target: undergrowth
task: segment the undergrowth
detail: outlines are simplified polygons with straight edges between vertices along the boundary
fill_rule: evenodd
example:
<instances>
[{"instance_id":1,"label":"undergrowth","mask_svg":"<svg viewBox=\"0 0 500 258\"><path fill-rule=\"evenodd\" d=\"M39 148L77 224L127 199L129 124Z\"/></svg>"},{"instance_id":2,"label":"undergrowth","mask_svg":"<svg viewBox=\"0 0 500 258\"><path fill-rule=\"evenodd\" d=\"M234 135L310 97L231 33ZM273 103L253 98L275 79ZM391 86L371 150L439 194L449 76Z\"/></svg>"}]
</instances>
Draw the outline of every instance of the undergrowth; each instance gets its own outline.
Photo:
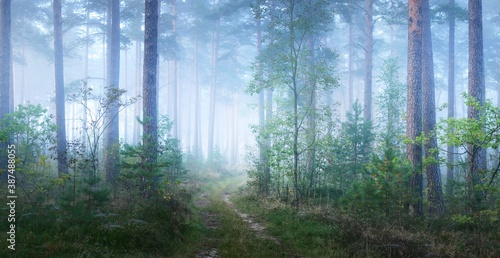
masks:
<instances>
[{"instance_id":1,"label":"undergrowth","mask_svg":"<svg viewBox=\"0 0 500 258\"><path fill-rule=\"evenodd\" d=\"M440 218L420 218L409 216L397 221L385 219L376 219L348 212L332 205L316 206L302 206L299 211L276 200L261 197L251 193L244 189L240 189L233 201L242 212L254 215L261 219L268 227L270 233L293 247L304 257L497 257L500 253L500 236L496 230L499 226L490 224L490 227L478 227L486 222L465 221L455 216L444 216Z\"/></svg>"},{"instance_id":2,"label":"undergrowth","mask_svg":"<svg viewBox=\"0 0 500 258\"><path fill-rule=\"evenodd\" d=\"M0 253L0 257L173 257L194 257L193 247L201 237L202 224L193 218L191 210L187 205L190 201L190 194L185 193L174 198L163 198L159 196L145 200L140 196L123 198L124 194L118 194L123 197L112 197L106 205L90 208L85 200L70 202L63 200L34 207L23 205L19 205L16 211L16 248L14 252L3 247ZM2 220L2 231L8 227L6 220Z\"/></svg>"}]
</instances>

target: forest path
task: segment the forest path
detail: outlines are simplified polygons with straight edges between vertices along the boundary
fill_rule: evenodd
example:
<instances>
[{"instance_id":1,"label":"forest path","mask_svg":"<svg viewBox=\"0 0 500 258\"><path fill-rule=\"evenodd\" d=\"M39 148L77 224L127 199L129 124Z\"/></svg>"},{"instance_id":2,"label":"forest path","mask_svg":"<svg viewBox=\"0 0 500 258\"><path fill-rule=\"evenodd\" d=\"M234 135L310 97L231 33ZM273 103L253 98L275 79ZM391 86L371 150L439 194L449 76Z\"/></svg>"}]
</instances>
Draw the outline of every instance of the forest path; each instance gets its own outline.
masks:
<instances>
[{"instance_id":1,"label":"forest path","mask_svg":"<svg viewBox=\"0 0 500 258\"><path fill-rule=\"evenodd\" d=\"M232 210L239 215L242 220L246 223L247 223L250 228L255 233L258 238L265 239L273 241L276 245L281 245L280 241L275 237L271 236L267 231L266 227L262 224L258 222L251 216L247 214L240 212L230 200L229 198L230 194L226 192L223 196L223 199Z\"/></svg>"},{"instance_id":2,"label":"forest path","mask_svg":"<svg viewBox=\"0 0 500 258\"><path fill-rule=\"evenodd\" d=\"M193 203L197 208L201 210L201 214L203 223L206 229L210 231L217 230L220 226L220 214L208 210L211 204L211 201L208 196L206 192L200 194ZM217 254L217 249L215 248L217 240L212 238L208 237L208 233L204 243L205 249L197 254L195 258L214 258L219 257Z\"/></svg>"},{"instance_id":3,"label":"forest path","mask_svg":"<svg viewBox=\"0 0 500 258\"><path fill-rule=\"evenodd\" d=\"M196 258L239 257L298 257L289 252L278 239L270 235L264 225L260 223L253 217L238 210L230 199L236 188L246 183L239 177L233 177L208 183L199 194L195 196L193 203L200 213L201 219L206 229L201 251L196 256Z\"/></svg>"}]
</instances>

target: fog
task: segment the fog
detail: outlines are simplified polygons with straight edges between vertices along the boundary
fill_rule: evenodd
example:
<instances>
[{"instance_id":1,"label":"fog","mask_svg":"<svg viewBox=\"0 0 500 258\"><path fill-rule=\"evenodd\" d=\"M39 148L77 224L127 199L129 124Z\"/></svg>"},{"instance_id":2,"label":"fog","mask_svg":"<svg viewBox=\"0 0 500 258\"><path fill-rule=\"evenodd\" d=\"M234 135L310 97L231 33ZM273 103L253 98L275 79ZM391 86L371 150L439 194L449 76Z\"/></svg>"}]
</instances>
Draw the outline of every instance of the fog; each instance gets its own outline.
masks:
<instances>
[{"instance_id":1,"label":"fog","mask_svg":"<svg viewBox=\"0 0 500 258\"><path fill-rule=\"evenodd\" d=\"M159 115L167 115L170 119L177 118L178 135L173 135L180 140L183 152L192 152L194 139L195 87L195 36L198 35L198 83L200 90L201 144L205 159L207 154L208 124L210 95L212 35L215 30L219 37L216 76L216 106L214 144L227 159L234 152L237 158L231 163L244 163L246 147L255 146L256 140L248 126L258 124L258 96L248 94L245 90L253 75L250 68L256 57L254 19L250 3L238 2L196 3L192 1L177 1L175 17L171 3L161 2L160 41L158 80ZM13 1L13 15L12 40L14 106L28 103L41 104L54 114L54 78L52 50L43 48L52 45L50 5L42 1L26 3ZM73 1L63 5L63 16L67 17L64 30L64 65L65 91L68 95L76 86L88 80L88 86L99 91L106 84L106 36L103 30L106 20L106 10L96 2L86 10L85 3ZM364 60L364 20L362 12L352 14L352 25L347 22L341 10L327 30L321 35L320 46L331 48L338 53L335 70L340 82L330 93L334 99L335 117L343 120L349 107L349 48L353 55L353 98L363 102ZM142 72L142 36L144 28L141 21L141 1L124 1L122 5L120 67L119 87L126 90L125 98L141 95ZM405 18L389 17L381 13L374 23L374 54L373 63L374 95L384 87L377 79L384 61L391 57L398 58L400 80L404 83L406 70L406 26L400 24ZM493 0L484 2L484 26L487 97L497 93L498 75L497 51L498 47L498 13L494 11L497 3ZM436 87L436 108L447 102L447 54L448 28L443 15L437 15L432 25ZM456 24L456 92L458 97L467 89L467 22L458 20ZM120 112L120 139L126 143L137 143L141 132L136 119L135 106L131 105ZM82 118L82 107L66 102L66 120L69 142L77 136L80 126L75 118ZM457 101L456 112L459 117L466 113L466 108L462 101ZM214 12L220 12L220 25L215 29ZM431 8L436 9L446 1L431 1ZM445 117L447 110L440 110L437 118ZM467 7L466 1L457 1L458 7ZM31 8L37 8L36 15L30 17ZM177 116L173 115L173 104L177 104ZM178 66L177 78L174 78L174 65ZM349 26L353 27L349 46ZM171 95L175 86L178 90L176 96ZM175 19L177 24L175 33L172 24ZM390 16L398 11L389 9ZM30 4L30 9L21 7ZM88 43L87 56L85 48Z\"/></svg>"},{"instance_id":2,"label":"fog","mask_svg":"<svg viewBox=\"0 0 500 258\"><path fill-rule=\"evenodd\" d=\"M500 0L491 0L135 0L1 0L0 9L0 149L15 149L15 155L0 154L1 179L20 192L23 216L48 208L43 225L59 222L58 212L88 218L86 226L98 223L95 245L107 247L103 256L129 251L115 247L124 240L105 243L118 228L132 229L130 237L139 236L132 223L152 225L145 234L168 235L154 243L137 242L138 257L161 256L175 249L171 242L188 244L204 238L208 244L197 257L240 256L208 240L211 231L226 227L228 215L249 226L254 237L270 240L275 248L252 257L270 257L280 250L279 257L394 256L408 257L439 256L494 257L498 255L499 202L500 82ZM296 223L302 219L324 229L337 224L342 234L310 232L317 244L300 242ZM69 254L86 257L85 251L60 251L51 245L43 250L44 256ZM68 229L58 224L53 233L59 236L80 227L80 222L66 220ZM288 250L287 235L290 231L297 246L316 246L318 250ZM245 237L221 233L216 243L224 243ZM266 219L276 238L252 218ZM484 234L487 244L466 238L473 233ZM39 225L26 224L30 231L24 237L41 233ZM152 252L140 248L149 245L166 249ZM283 229L280 221L290 219L290 228ZM400 236L421 236L425 237L402 241ZM88 222L97 217L106 217L110 221ZM442 229L454 237L436 236ZM330 252L333 247L344 246L340 253ZM262 243L247 250L266 249ZM27 250L21 257L41 253ZM396 231L394 239L383 234ZM33 246L47 246L42 240ZM366 244L365 252L355 250ZM99 250L89 256L101 255Z\"/></svg>"}]
</instances>

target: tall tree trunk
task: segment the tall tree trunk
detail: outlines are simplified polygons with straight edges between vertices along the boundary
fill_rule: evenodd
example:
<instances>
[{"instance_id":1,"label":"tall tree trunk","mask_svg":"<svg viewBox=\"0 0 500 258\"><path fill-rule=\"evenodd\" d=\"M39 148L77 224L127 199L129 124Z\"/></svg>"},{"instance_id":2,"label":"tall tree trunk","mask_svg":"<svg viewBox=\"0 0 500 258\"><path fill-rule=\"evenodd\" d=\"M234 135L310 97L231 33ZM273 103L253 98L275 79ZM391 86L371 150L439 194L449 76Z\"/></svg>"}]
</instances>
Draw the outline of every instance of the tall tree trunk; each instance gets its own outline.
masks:
<instances>
[{"instance_id":1,"label":"tall tree trunk","mask_svg":"<svg viewBox=\"0 0 500 258\"><path fill-rule=\"evenodd\" d=\"M185 116L186 116L186 127L185 127L187 132L185 133L186 141L186 145L187 152L192 153L192 146L191 142L192 134L191 127L192 113L192 98L193 100L192 80L188 80L186 92L188 93L186 104L187 102L187 108ZM188 74L191 74L191 67L187 67L188 71Z\"/></svg>"},{"instance_id":2,"label":"tall tree trunk","mask_svg":"<svg viewBox=\"0 0 500 258\"><path fill-rule=\"evenodd\" d=\"M368 121L372 121L372 67L373 45L373 0L366 0L365 26L366 42L365 49L365 75L364 98L364 120Z\"/></svg>"},{"instance_id":3,"label":"tall tree trunk","mask_svg":"<svg viewBox=\"0 0 500 258\"><path fill-rule=\"evenodd\" d=\"M316 166L315 162L316 156L315 142L316 138L316 83L313 74L311 79L310 77L308 82L310 89L310 100L308 109L309 109L307 120L308 126L308 146L310 146L307 151L307 171L309 174L309 194L313 195L312 194L313 189ZM308 40L308 46L310 57L309 63L311 72L312 74L314 71L314 66L315 62L314 55L314 41L313 36L310 36Z\"/></svg>"},{"instance_id":4,"label":"tall tree trunk","mask_svg":"<svg viewBox=\"0 0 500 258\"><path fill-rule=\"evenodd\" d=\"M410 184L413 199L412 206L414 214L418 216L422 216L422 145L415 141L422 131L422 41L422 0L409 0L408 11L409 16L408 31L408 51L407 104L407 138L412 141L408 143L406 148L407 156L413 167L413 175Z\"/></svg>"},{"instance_id":5,"label":"tall tree trunk","mask_svg":"<svg viewBox=\"0 0 500 258\"><path fill-rule=\"evenodd\" d=\"M239 147L238 140L238 119L239 95L237 94L236 93L235 98L233 113L232 120L233 118L232 129L232 135L231 160L233 165L234 165L238 164L239 150L238 145Z\"/></svg>"},{"instance_id":6,"label":"tall tree trunk","mask_svg":"<svg viewBox=\"0 0 500 258\"><path fill-rule=\"evenodd\" d=\"M26 85L27 79L26 70L26 66L24 63L20 68L21 72L21 76L19 86L20 90L18 98L18 103L21 104L25 104L26 100ZM26 62L27 56L25 49L25 45L23 44L21 47L21 58L25 59L24 60L24 62ZM15 82L14 85L16 85Z\"/></svg>"},{"instance_id":7,"label":"tall tree trunk","mask_svg":"<svg viewBox=\"0 0 500 258\"><path fill-rule=\"evenodd\" d=\"M469 47L468 94L482 105L484 104L485 98L485 85L484 64L483 41L482 10L482 0L469 0L468 4L469 14ZM475 186L480 183L479 175L479 171L486 169L486 149L474 144L467 145L468 153L468 175L469 195L472 201L473 209L475 209L479 203L481 198L481 193L475 189ZM472 106L468 106L467 115L469 119L479 119L479 111Z\"/></svg>"},{"instance_id":8,"label":"tall tree trunk","mask_svg":"<svg viewBox=\"0 0 500 258\"><path fill-rule=\"evenodd\" d=\"M296 44L295 30L294 23L289 23L288 28L290 35L289 42L291 65L291 81L290 86L293 97L293 142L292 146L293 156L293 165L292 169L293 181L293 189L294 194L293 198L295 209L299 209L300 202L299 198L300 198L298 182L299 176L298 164L300 152L299 154L298 144L300 128L299 120L298 115L298 101L300 89L297 80L299 79L298 68L298 63L299 63L297 51L295 44ZM294 21L295 7L295 1L291 1L289 8L290 9L289 14L289 21Z\"/></svg>"},{"instance_id":9,"label":"tall tree trunk","mask_svg":"<svg viewBox=\"0 0 500 258\"><path fill-rule=\"evenodd\" d=\"M11 112L9 104L10 96L10 76L11 54L11 0L1 0L0 3L0 121L4 119L7 114ZM7 152L10 139L0 139L0 147L2 151L0 153L0 170L5 171L8 166L8 161ZM2 175L2 181L6 181L8 173L4 172ZM0 129L3 129L2 124L0 124Z\"/></svg>"},{"instance_id":10,"label":"tall tree trunk","mask_svg":"<svg viewBox=\"0 0 500 258\"><path fill-rule=\"evenodd\" d=\"M143 139L143 143L146 155L143 161L148 167L149 173L153 173L155 169L157 161L157 148L158 144L157 123L157 93L156 80L158 52L157 53L158 31L158 0L145 0L145 22L144 45L144 57L143 80L143 128L144 134Z\"/></svg>"},{"instance_id":11,"label":"tall tree trunk","mask_svg":"<svg viewBox=\"0 0 500 258\"><path fill-rule=\"evenodd\" d=\"M56 104L57 148L58 172L58 176L68 173L67 158L66 133L65 116L65 102L64 87L63 54L62 20L61 9L61 0L53 0L54 30L54 49L55 59L54 63L55 75Z\"/></svg>"},{"instance_id":12,"label":"tall tree trunk","mask_svg":"<svg viewBox=\"0 0 500 258\"><path fill-rule=\"evenodd\" d=\"M180 139L179 122L179 113L178 115L179 110L178 106L179 96L179 88L178 81L179 65L177 57L178 56L174 56L173 65L173 72L172 97L172 103L173 107L172 114L173 128L172 133L174 138ZM172 23L174 36L176 33L177 26L176 13L176 1L174 0L172 2L172 12L173 18Z\"/></svg>"},{"instance_id":13,"label":"tall tree trunk","mask_svg":"<svg viewBox=\"0 0 500 258\"><path fill-rule=\"evenodd\" d=\"M298 172L299 174L298 167L299 158L298 143L299 129L298 112L298 91L296 81L295 79L297 74L292 75L293 79L293 101L294 99L293 106L293 123L294 127L293 138L293 176L294 198L294 205L296 209L299 209L299 200L298 177Z\"/></svg>"},{"instance_id":14,"label":"tall tree trunk","mask_svg":"<svg viewBox=\"0 0 500 258\"><path fill-rule=\"evenodd\" d=\"M438 162L439 160L437 149L438 149L435 129L436 125L435 96L434 70L433 65L433 55L430 12L429 0L422 0L422 83L423 105L423 130L425 134L429 139L425 144L425 159L434 159L434 161L426 165L425 169L427 177L427 183L429 207L429 213L436 215L442 214L444 211L441 176Z\"/></svg>"},{"instance_id":15,"label":"tall tree trunk","mask_svg":"<svg viewBox=\"0 0 500 258\"><path fill-rule=\"evenodd\" d=\"M87 8L86 17L85 41L84 72L84 93L83 100L84 104L83 111L83 120L82 131L80 137L85 150L86 143L87 123L87 91L89 76L88 77L89 57L89 49L90 45L89 40L90 35L89 30L89 11Z\"/></svg>"},{"instance_id":16,"label":"tall tree trunk","mask_svg":"<svg viewBox=\"0 0 500 258\"><path fill-rule=\"evenodd\" d=\"M260 168L262 171L262 177L259 183L259 187L261 187L260 192L267 195L269 191L269 178L267 169L268 161L266 155L266 134L269 132L266 132L265 123L265 89L261 89L259 93L259 128L260 132L259 139L259 158ZM262 44L261 19L259 16L256 20L256 40L257 54L260 55L262 51ZM262 63L258 63L258 80L262 81L263 77L263 67Z\"/></svg>"},{"instance_id":17,"label":"tall tree trunk","mask_svg":"<svg viewBox=\"0 0 500 258\"><path fill-rule=\"evenodd\" d=\"M136 72L135 76L136 80L136 95L142 95L141 92L143 87L142 86L141 74L142 74L141 70L142 64L141 43L140 41L136 41L136 64L135 68ZM139 137L141 133L141 129L140 124L136 119L140 116L141 112L141 107L142 109L140 102L136 102L135 104L134 113L135 121L134 119L133 141L136 145L140 142Z\"/></svg>"},{"instance_id":18,"label":"tall tree trunk","mask_svg":"<svg viewBox=\"0 0 500 258\"><path fill-rule=\"evenodd\" d=\"M270 126L272 122L273 116L273 90L271 89L267 89L266 92L266 100L265 109L266 107L265 116L265 124L266 128ZM267 179L269 185L271 181L271 170L268 157L266 160L264 168L264 173ZM270 134L272 132L268 132L268 134L267 138L265 142L265 148L266 152L269 152L271 148L271 138L272 138ZM268 184L267 188L267 192L270 188Z\"/></svg>"},{"instance_id":19,"label":"tall tree trunk","mask_svg":"<svg viewBox=\"0 0 500 258\"><path fill-rule=\"evenodd\" d=\"M348 107L345 109L351 112L352 108L354 96L353 95L354 91L353 86L353 38L353 22L351 17L351 20L349 24L349 36L348 57Z\"/></svg>"},{"instance_id":20,"label":"tall tree trunk","mask_svg":"<svg viewBox=\"0 0 500 258\"><path fill-rule=\"evenodd\" d=\"M449 14L449 38L448 45L449 49L448 54L448 118L455 118L455 12L451 11ZM451 196L453 193L454 169L455 147L450 144L447 148L447 160L448 164L447 169L447 173L446 192L447 196ZM449 3L451 7L455 7L455 0L450 0Z\"/></svg>"},{"instance_id":21,"label":"tall tree trunk","mask_svg":"<svg viewBox=\"0 0 500 258\"><path fill-rule=\"evenodd\" d=\"M120 50L120 0L108 0L108 14L110 16L108 27L109 35L108 33L107 58L107 92L108 96L113 96L105 121L107 127L105 132L104 143L105 152L104 167L106 174L106 180L108 184L113 184L116 176L119 172L119 168L118 164L119 160L119 99L115 98L119 87Z\"/></svg>"},{"instance_id":22,"label":"tall tree trunk","mask_svg":"<svg viewBox=\"0 0 500 258\"><path fill-rule=\"evenodd\" d=\"M200 90L198 78L198 34L196 34L195 39L195 50L194 57L195 61L194 62L195 92L195 126L194 131L195 135L194 140L194 151L196 160L201 161L203 157L202 153L201 130L201 105Z\"/></svg>"},{"instance_id":23,"label":"tall tree trunk","mask_svg":"<svg viewBox=\"0 0 500 258\"><path fill-rule=\"evenodd\" d=\"M207 154L208 152L207 158L209 161L213 161L214 139L215 117L216 95L217 71L218 48L219 38L219 31L218 31L220 23L220 17L217 21L216 27L214 32L212 32L212 46L211 75L210 96L209 119L208 135Z\"/></svg>"},{"instance_id":24,"label":"tall tree trunk","mask_svg":"<svg viewBox=\"0 0 500 258\"><path fill-rule=\"evenodd\" d=\"M129 95L128 80L128 48L124 48L124 69L123 67L124 74L123 78L124 78L123 88L127 91L126 92L127 97L131 97L127 95ZM124 123L123 121L124 129L124 134L123 138L125 143L128 143L129 128L128 124L129 118L129 110L128 108L124 108Z\"/></svg>"},{"instance_id":25,"label":"tall tree trunk","mask_svg":"<svg viewBox=\"0 0 500 258\"><path fill-rule=\"evenodd\" d=\"M9 75L9 110L15 110L14 101L14 69L13 60L11 57L9 68L10 66Z\"/></svg>"}]
</instances>

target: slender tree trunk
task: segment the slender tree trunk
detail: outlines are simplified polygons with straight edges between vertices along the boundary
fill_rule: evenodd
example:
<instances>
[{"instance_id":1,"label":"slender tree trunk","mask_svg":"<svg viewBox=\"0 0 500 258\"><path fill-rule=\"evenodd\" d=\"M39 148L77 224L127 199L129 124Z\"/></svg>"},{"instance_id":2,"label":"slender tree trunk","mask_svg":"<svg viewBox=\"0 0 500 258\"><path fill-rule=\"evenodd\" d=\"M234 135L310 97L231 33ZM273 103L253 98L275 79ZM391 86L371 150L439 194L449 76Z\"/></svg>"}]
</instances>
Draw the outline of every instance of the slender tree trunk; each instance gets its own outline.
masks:
<instances>
[{"instance_id":1,"label":"slender tree trunk","mask_svg":"<svg viewBox=\"0 0 500 258\"><path fill-rule=\"evenodd\" d=\"M349 43L348 50L349 52L348 61L348 107L345 109L351 111L354 97L353 96L354 91L353 86L353 34L353 28L352 19L349 25Z\"/></svg>"},{"instance_id":2,"label":"slender tree trunk","mask_svg":"<svg viewBox=\"0 0 500 258\"><path fill-rule=\"evenodd\" d=\"M63 67L63 46L62 25L61 4L61 0L53 0L54 20L54 47L55 59L54 63L55 71L56 106L57 146L58 176L68 173L67 158L66 136L65 113L64 77Z\"/></svg>"},{"instance_id":3,"label":"slender tree trunk","mask_svg":"<svg viewBox=\"0 0 500 258\"><path fill-rule=\"evenodd\" d=\"M148 165L148 172L153 173L155 169L157 161L157 148L158 144L157 123L157 93L156 80L158 52L157 50L158 34L158 0L145 0L145 23L144 46L144 57L143 80L143 128L144 134L143 139L146 156L143 162Z\"/></svg>"},{"instance_id":4,"label":"slender tree trunk","mask_svg":"<svg viewBox=\"0 0 500 258\"><path fill-rule=\"evenodd\" d=\"M191 143L192 133L191 129L192 129L191 125L192 115L192 102L193 96L192 98L193 93L192 86L192 80L188 80L187 87L186 91L188 95L186 115L186 127L187 131L185 135L186 139L186 144L187 152L192 153L192 147ZM190 67L188 69L188 74L191 74Z\"/></svg>"},{"instance_id":5,"label":"slender tree trunk","mask_svg":"<svg viewBox=\"0 0 500 258\"><path fill-rule=\"evenodd\" d=\"M106 174L106 182L113 185L115 178L119 172L119 168L118 164L119 160L119 99L115 97L119 87L120 50L120 0L108 0L108 6L109 10L108 15L111 16L108 20L112 23L108 24L109 29L107 51L108 55L107 62L107 94L114 98L110 104L109 110L106 116L106 124L107 126L104 139L105 152L104 167Z\"/></svg>"},{"instance_id":6,"label":"slender tree trunk","mask_svg":"<svg viewBox=\"0 0 500 258\"><path fill-rule=\"evenodd\" d=\"M208 152L207 158L209 161L213 161L214 139L215 117L216 96L217 70L218 49L219 35L218 29L220 24L220 19L218 19L217 24L215 30L217 31L212 32L212 49L211 72L211 77L210 96L209 119L208 135L207 154Z\"/></svg>"},{"instance_id":7,"label":"slender tree trunk","mask_svg":"<svg viewBox=\"0 0 500 258\"><path fill-rule=\"evenodd\" d=\"M129 97L128 78L128 48L125 48L124 53L124 69L123 67L124 74L123 79L124 77L124 83L123 87L126 91L126 96ZM124 109L124 123L123 121L124 129L124 139L125 143L128 143L129 130L129 126L128 124L129 120L128 115L129 117L129 111L128 107Z\"/></svg>"},{"instance_id":8,"label":"slender tree trunk","mask_svg":"<svg viewBox=\"0 0 500 258\"><path fill-rule=\"evenodd\" d=\"M198 34L196 34L195 39L195 54L194 59L195 59L194 63L195 93L195 126L194 133L195 131L194 144L194 149L196 160L201 161L203 158L202 152L201 131L201 106L200 89L198 79Z\"/></svg>"},{"instance_id":9,"label":"slender tree trunk","mask_svg":"<svg viewBox=\"0 0 500 258\"><path fill-rule=\"evenodd\" d=\"M316 83L313 74L311 79L309 77L310 97L309 110L307 119L308 127L308 143L309 147L307 153L307 163L308 167L307 170L309 174L309 194L312 195L316 166L315 162L316 156L315 142L316 138ZM311 35L308 40L308 45L310 56L310 68L312 72L315 63L314 54L314 40Z\"/></svg>"},{"instance_id":10,"label":"slender tree trunk","mask_svg":"<svg viewBox=\"0 0 500 258\"><path fill-rule=\"evenodd\" d=\"M21 104L25 104L26 96L26 83L27 79L26 70L26 66L24 63L20 68L21 72L21 76L19 86L18 86L20 89L20 93L18 97L19 102L17 103ZM26 62L27 55L26 55L24 43L21 47L21 55L22 57L25 61Z\"/></svg>"},{"instance_id":11,"label":"slender tree trunk","mask_svg":"<svg viewBox=\"0 0 500 258\"><path fill-rule=\"evenodd\" d=\"M233 130L232 137L232 147L231 156L232 164L234 165L238 164L239 150L238 145L239 147L238 140L238 121L239 121L238 117L239 103L239 96L237 93L235 96L233 115L232 132Z\"/></svg>"},{"instance_id":12,"label":"slender tree trunk","mask_svg":"<svg viewBox=\"0 0 500 258\"><path fill-rule=\"evenodd\" d=\"M266 94L265 99L266 97L266 102L265 109L266 107L265 116L265 124L266 128L271 125L273 117L273 92L272 88L268 88L267 90L266 88ZM270 166L269 161L268 159L265 164L264 170L264 174L265 174L269 184L272 183L271 182L271 170ZM269 152L271 149L271 139L272 139L270 130L268 130L268 136L265 143L266 145L266 152ZM270 12L274 12L275 10L273 1L270 1L269 4ZM274 17L272 14L270 19L272 24L274 24ZM279 177L277 178L278 186L277 186L279 189ZM270 189L270 187L268 184L267 189L268 193ZM274 41L274 38L271 38L270 42ZM273 71L268 71L271 72Z\"/></svg>"},{"instance_id":13,"label":"slender tree trunk","mask_svg":"<svg viewBox=\"0 0 500 258\"><path fill-rule=\"evenodd\" d=\"M294 127L293 140L293 176L294 198L294 205L296 209L299 209L299 203L298 172L299 174L298 167L299 158L298 145L299 126L298 117L298 97L297 86L294 78L293 81L293 92L294 96L293 111L293 123ZM292 76L295 77L296 75Z\"/></svg>"},{"instance_id":14,"label":"slender tree trunk","mask_svg":"<svg viewBox=\"0 0 500 258\"><path fill-rule=\"evenodd\" d=\"M14 69L13 60L11 57L10 61L9 80L9 109L13 111L15 110L14 101Z\"/></svg>"},{"instance_id":15,"label":"slender tree trunk","mask_svg":"<svg viewBox=\"0 0 500 258\"><path fill-rule=\"evenodd\" d=\"M451 11L449 14L449 38L448 45L449 49L448 56L448 118L455 118L455 12ZM455 147L450 144L447 148L447 160L448 164L447 169L447 177L446 190L447 196L452 196L453 192L454 170ZM450 6L455 7L455 0L450 0L449 2Z\"/></svg>"},{"instance_id":16,"label":"slender tree trunk","mask_svg":"<svg viewBox=\"0 0 500 258\"><path fill-rule=\"evenodd\" d=\"M439 158L437 150L438 149L435 129L436 125L435 96L435 86L434 79L432 39L430 19L430 13L429 0L422 0L422 83L423 105L423 130L425 134L429 139L425 144L425 159L434 159L434 161L426 165L425 169L427 177L427 183L429 207L429 213L436 215L442 214L444 210L442 191L441 175L438 162Z\"/></svg>"},{"instance_id":17,"label":"slender tree trunk","mask_svg":"<svg viewBox=\"0 0 500 258\"><path fill-rule=\"evenodd\" d=\"M365 51L365 77L364 100L364 120L368 121L372 121L372 69L373 43L373 0L366 0L365 27L366 40Z\"/></svg>"},{"instance_id":18,"label":"slender tree trunk","mask_svg":"<svg viewBox=\"0 0 500 258\"><path fill-rule=\"evenodd\" d=\"M136 64L135 68L136 72L135 76L136 80L136 95L141 95L144 97L141 93L143 87L142 86L141 82L142 82L141 78L142 78L141 74L142 74L141 70L142 64L141 43L140 41L136 41ZM141 129L140 124L136 119L134 122L133 139L134 139L133 143L138 144L139 142L139 137L141 133ZM134 113L135 118L136 118L140 117L141 111L141 103L136 101Z\"/></svg>"},{"instance_id":19,"label":"slender tree trunk","mask_svg":"<svg viewBox=\"0 0 500 258\"><path fill-rule=\"evenodd\" d=\"M259 128L260 132L259 139L259 158L260 168L262 171L262 177L259 184L260 192L267 195L269 191L269 179L266 167L267 167L268 163L266 155L266 145L265 143L267 135L265 124L265 89L261 89L259 93ZM256 20L256 38L257 54L260 55L262 50L261 19L259 16ZM258 63L258 80L262 82L263 76L263 72L262 63Z\"/></svg>"},{"instance_id":20,"label":"slender tree trunk","mask_svg":"<svg viewBox=\"0 0 500 258\"><path fill-rule=\"evenodd\" d=\"M171 74L173 69L172 70L172 65L170 60L166 60L166 73L167 93L167 99L166 97L167 105L167 110L168 118L172 120L174 116L173 111L174 110L173 106L175 95L173 94L174 90L173 91L174 83L176 82L172 82Z\"/></svg>"},{"instance_id":21,"label":"slender tree trunk","mask_svg":"<svg viewBox=\"0 0 500 258\"><path fill-rule=\"evenodd\" d=\"M422 148L421 144L415 141L422 131L422 41L422 0L409 0L408 11L409 15L408 32L408 74L407 83L408 87L407 96L407 136L412 142L408 143L406 148L407 156L412 165L414 173L411 179L410 185L413 195L412 206L414 214L418 216L422 216Z\"/></svg>"},{"instance_id":22,"label":"slender tree trunk","mask_svg":"<svg viewBox=\"0 0 500 258\"><path fill-rule=\"evenodd\" d=\"M289 42L291 65L291 89L293 96L293 145L292 149L293 153L293 166L292 171L293 179L294 201L294 206L298 211L300 202L299 197L300 197L298 184L299 174L298 166L299 158L298 141L299 137L300 127L298 116L298 108L299 88L297 80L299 75L298 72L298 57L297 50L295 45L296 41L294 24L290 23L289 27L290 39L289 37L290 42ZM295 19L294 15L295 1L291 1L289 8L290 9L289 13L290 15L289 19L291 22Z\"/></svg>"},{"instance_id":23,"label":"slender tree trunk","mask_svg":"<svg viewBox=\"0 0 500 258\"><path fill-rule=\"evenodd\" d=\"M173 72L172 97L172 106L173 104L172 117L173 124L172 133L174 138L180 139L179 123L178 104L179 98L178 93L179 89L178 80L179 66L177 56L174 56L173 65ZM172 2L172 12L173 18L172 22L173 30L174 36L176 32L177 23L176 16L176 1L174 0Z\"/></svg>"},{"instance_id":24,"label":"slender tree trunk","mask_svg":"<svg viewBox=\"0 0 500 258\"><path fill-rule=\"evenodd\" d=\"M87 121L87 89L89 81L88 75L89 59L89 25L89 11L87 8L86 19L86 35L85 40L84 73L84 94L83 99L84 103L83 112L83 120L82 131L80 136L83 146L86 146Z\"/></svg>"},{"instance_id":25,"label":"slender tree trunk","mask_svg":"<svg viewBox=\"0 0 500 258\"><path fill-rule=\"evenodd\" d=\"M1 0L0 3L0 121L4 119L6 115L12 111L9 106L10 94L10 76L11 54L11 4L11 0ZM6 170L8 166L8 159L7 152L10 141L10 139L0 139L0 146L1 150L0 159L0 171L5 171L1 177L2 181L6 181L8 173L4 170ZM0 129L3 129L2 124L0 124Z\"/></svg>"},{"instance_id":26,"label":"slender tree trunk","mask_svg":"<svg viewBox=\"0 0 500 258\"><path fill-rule=\"evenodd\" d=\"M482 106L485 100L485 85L484 64L483 41L482 10L482 0L469 0L468 4L469 14L469 47L468 94L477 101ZM486 149L474 144L470 144L467 148L468 154L468 171L469 195L472 201L473 209L475 209L480 202L481 198L481 193L475 189L475 186L480 183L479 174L480 171L486 169ZM469 119L479 119L479 111L472 106L468 106L467 115Z\"/></svg>"}]
</instances>

